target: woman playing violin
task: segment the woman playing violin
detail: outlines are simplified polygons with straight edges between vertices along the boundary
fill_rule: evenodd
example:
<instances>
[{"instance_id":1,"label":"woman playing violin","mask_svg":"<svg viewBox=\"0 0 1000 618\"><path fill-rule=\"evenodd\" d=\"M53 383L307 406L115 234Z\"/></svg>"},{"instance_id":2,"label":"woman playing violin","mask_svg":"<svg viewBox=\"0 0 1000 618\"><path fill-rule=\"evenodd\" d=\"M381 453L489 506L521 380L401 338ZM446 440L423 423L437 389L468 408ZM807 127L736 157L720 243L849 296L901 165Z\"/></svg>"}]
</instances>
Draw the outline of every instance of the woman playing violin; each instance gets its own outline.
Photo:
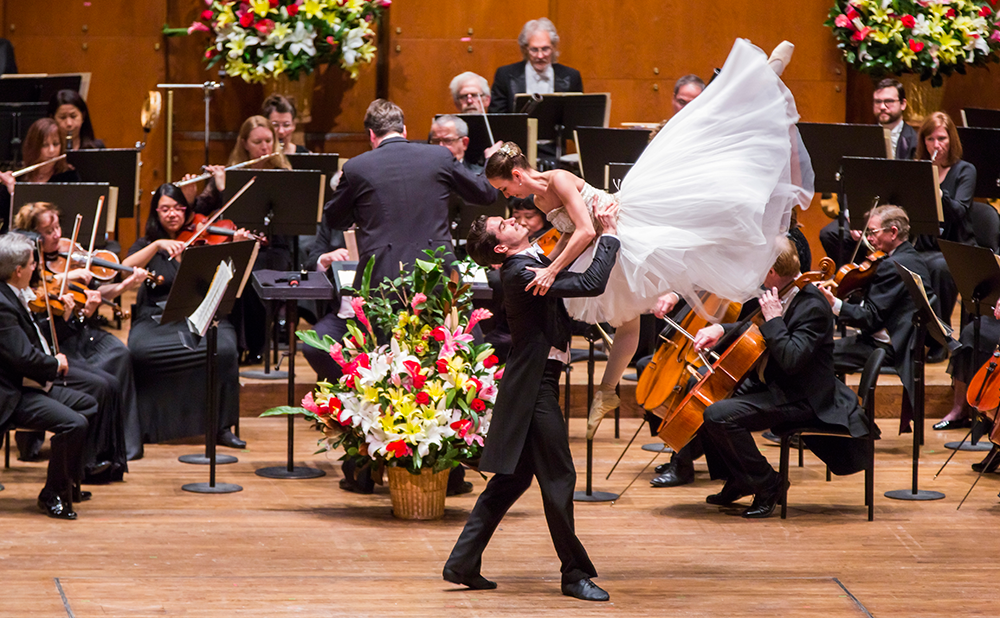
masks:
<instances>
[{"instance_id":1,"label":"woman playing violin","mask_svg":"<svg viewBox=\"0 0 1000 618\"><path fill-rule=\"evenodd\" d=\"M184 322L160 324L153 318L163 312L158 303L166 300L177 274L184 247L177 237L183 227L194 215L182 190L171 184L162 184L153 195L144 237L136 241L123 263L129 266L149 268L164 278L163 283L153 288L146 286L140 289L132 314L132 323L128 341L135 371L140 421L144 440L153 443L205 433L204 411L208 395L206 391L205 340L194 351L184 347L178 334L188 329ZM212 429L220 445L241 449L246 444L234 435L230 428L236 422L239 411L239 384L236 334L232 324L226 319L219 321L218 337L219 425ZM246 240L250 235L244 230L238 230L234 240Z\"/></svg>"}]
</instances>

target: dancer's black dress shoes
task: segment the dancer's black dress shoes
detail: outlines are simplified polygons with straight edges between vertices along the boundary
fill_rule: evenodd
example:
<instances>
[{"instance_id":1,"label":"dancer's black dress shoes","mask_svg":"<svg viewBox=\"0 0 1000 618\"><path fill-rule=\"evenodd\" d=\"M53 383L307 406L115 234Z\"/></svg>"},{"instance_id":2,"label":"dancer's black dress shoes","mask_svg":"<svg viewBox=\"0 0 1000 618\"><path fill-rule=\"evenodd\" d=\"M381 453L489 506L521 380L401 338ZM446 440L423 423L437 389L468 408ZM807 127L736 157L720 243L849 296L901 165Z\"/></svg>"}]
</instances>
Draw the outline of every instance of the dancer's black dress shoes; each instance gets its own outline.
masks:
<instances>
[{"instance_id":1,"label":"dancer's black dress shoes","mask_svg":"<svg viewBox=\"0 0 1000 618\"><path fill-rule=\"evenodd\" d=\"M443 570L443 578L449 582L465 586L471 589L480 590L489 590L497 588L497 584L487 579L480 575L470 576L466 576L458 573L449 568L445 567Z\"/></svg>"},{"instance_id":2,"label":"dancer's black dress shoes","mask_svg":"<svg viewBox=\"0 0 1000 618\"><path fill-rule=\"evenodd\" d=\"M73 487L73 503L79 503L85 501L89 501L92 497L92 492L83 490L78 486Z\"/></svg>"},{"instance_id":3,"label":"dancer's black dress shoes","mask_svg":"<svg viewBox=\"0 0 1000 618\"><path fill-rule=\"evenodd\" d=\"M943 430L962 429L971 427L971 419L963 418L965 419L949 420L943 420L933 425L933 429L938 431Z\"/></svg>"},{"instance_id":4,"label":"dancer's black dress shoes","mask_svg":"<svg viewBox=\"0 0 1000 618\"><path fill-rule=\"evenodd\" d=\"M57 494L43 491L39 496L37 504L41 511L48 516L57 519L73 520L77 519L77 515L72 509L72 505L64 500Z\"/></svg>"},{"instance_id":5,"label":"dancer's black dress shoes","mask_svg":"<svg viewBox=\"0 0 1000 618\"><path fill-rule=\"evenodd\" d=\"M595 584L588 577L575 582L569 583L563 583L561 589L563 595L573 597L581 600L602 602L610 600L609 594Z\"/></svg>"},{"instance_id":6,"label":"dancer's black dress shoes","mask_svg":"<svg viewBox=\"0 0 1000 618\"><path fill-rule=\"evenodd\" d=\"M675 487L693 483L694 479L694 472L693 468L682 467L677 465L671 464L663 473L651 480L652 487Z\"/></svg>"},{"instance_id":7,"label":"dancer's black dress shoes","mask_svg":"<svg viewBox=\"0 0 1000 618\"><path fill-rule=\"evenodd\" d=\"M781 498L784 489L787 489L788 483L783 481L780 475L775 474L775 478L773 482L764 489L758 491L755 495L751 506L741 515L745 518L765 518L771 515Z\"/></svg>"},{"instance_id":8,"label":"dancer's black dress shoes","mask_svg":"<svg viewBox=\"0 0 1000 618\"><path fill-rule=\"evenodd\" d=\"M220 430L217 435L217 444L223 446L236 449L242 449L246 447L247 443L236 436L230 429L226 428L227 429Z\"/></svg>"},{"instance_id":9,"label":"dancer's black dress shoes","mask_svg":"<svg viewBox=\"0 0 1000 618\"><path fill-rule=\"evenodd\" d=\"M706 496L706 503L719 506L726 506L746 496L751 494L751 492L743 489L734 481L728 480L719 493Z\"/></svg>"}]
</instances>

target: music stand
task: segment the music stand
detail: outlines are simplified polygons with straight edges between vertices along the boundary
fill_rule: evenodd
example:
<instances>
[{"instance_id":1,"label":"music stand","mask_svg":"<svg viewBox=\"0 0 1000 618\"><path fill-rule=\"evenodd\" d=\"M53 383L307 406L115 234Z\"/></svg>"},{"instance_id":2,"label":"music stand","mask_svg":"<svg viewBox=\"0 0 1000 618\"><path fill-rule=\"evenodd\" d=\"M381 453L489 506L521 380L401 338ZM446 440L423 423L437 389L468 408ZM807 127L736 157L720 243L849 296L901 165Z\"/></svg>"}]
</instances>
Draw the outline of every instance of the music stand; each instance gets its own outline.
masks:
<instances>
[{"instance_id":1,"label":"music stand","mask_svg":"<svg viewBox=\"0 0 1000 618\"><path fill-rule=\"evenodd\" d=\"M963 108L961 111L964 127L996 128L1000 128L1000 110L993 109L971 108Z\"/></svg>"},{"instance_id":2,"label":"music stand","mask_svg":"<svg viewBox=\"0 0 1000 618\"><path fill-rule=\"evenodd\" d=\"M492 130L493 140L514 142L522 147L524 153L530 164L534 166L537 156L538 125L536 120L523 113L513 114L488 114L464 113L455 115L467 123L469 135L469 142L466 155L475 163L481 165L485 163L484 151L494 144L489 138ZM489 129L486 128L489 121Z\"/></svg>"},{"instance_id":3,"label":"music stand","mask_svg":"<svg viewBox=\"0 0 1000 618\"><path fill-rule=\"evenodd\" d=\"M940 239L938 243L961 297L966 311L973 316L973 350L977 350L980 342L980 330L981 316L985 313L992 314L994 307L1000 299L1000 263L997 256L989 249ZM960 442L947 442L944 447L955 450L971 450L976 451L991 450L992 446L988 440L981 444L975 426L970 433L973 437L972 442L967 444L964 439ZM980 423L978 414L974 423Z\"/></svg>"},{"instance_id":4,"label":"music stand","mask_svg":"<svg viewBox=\"0 0 1000 618\"><path fill-rule=\"evenodd\" d=\"M944 346L952 348L957 345L931 308L920 277L897 262L893 264L902 279L916 307L914 318L915 330L913 356L914 380L912 479L911 489L887 491L884 495L891 499L924 501L943 499L946 495L937 491L919 490L918 485L918 474L920 446L923 442L925 394L925 339L928 332Z\"/></svg>"},{"instance_id":5,"label":"music stand","mask_svg":"<svg viewBox=\"0 0 1000 618\"><path fill-rule=\"evenodd\" d=\"M0 75L0 160L11 165L21 161L21 146L29 128L34 121L47 116L48 101L60 90L68 90L79 91L85 100L89 86L90 72L53 75L39 74L8 74Z\"/></svg>"},{"instance_id":6,"label":"music stand","mask_svg":"<svg viewBox=\"0 0 1000 618\"><path fill-rule=\"evenodd\" d=\"M135 148L125 148L121 149L84 149L67 152L67 162L75 168L81 179L90 182L102 182L118 188L117 216L121 218L132 218L140 199L139 170L139 150Z\"/></svg>"},{"instance_id":7,"label":"music stand","mask_svg":"<svg viewBox=\"0 0 1000 618\"><path fill-rule=\"evenodd\" d=\"M329 300L333 297L334 289L325 276L313 276L303 280L300 273L268 270L260 270L252 274L252 283L262 301L273 302L285 302L289 344L288 369L288 405L293 408L296 404L295 397L295 369L297 313L297 305L300 300ZM259 476L270 478L289 479L306 479L324 476L326 472L316 468L294 465L294 415L287 415L287 466L274 466L257 469L255 473Z\"/></svg>"},{"instance_id":8,"label":"music stand","mask_svg":"<svg viewBox=\"0 0 1000 618\"><path fill-rule=\"evenodd\" d=\"M61 211L60 224L64 230L71 230L73 221L78 213L82 216L81 230L92 230L98 202L100 197L105 197L105 206L102 211L98 230L105 229L105 235L98 234L95 246L103 248L107 244L108 236L114 233L119 192L118 188L107 183L22 183L18 182L11 200L11 221L18 210L25 204L37 202L47 202L57 205Z\"/></svg>"},{"instance_id":9,"label":"music stand","mask_svg":"<svg viewBox=\"0 0 1000 618\"><path fill-rule=\"evenodd\" d=\"M843 157L844 191L851 201L866 207L853 209L850 213L850 222L853 229L863 229L866 224L866 212L872 205L877 197L880 204L893 204L902 206L909 215L911 234L939 236L940 226L944 219L938 186L937 169L929 160L895 160L852 157Z\"/></svg>"},{"instance_id":10,"label":"music stand","mask_svg":"<svg viewBox=\"0 0 1000 618\"><path fill-rule=\"evenodd\" d=\"M628 172L634 167L634 163L625 163L615 162L606 164L604 174L606 190L612 193L617 193L621 188L621 184Z\"/></svg>"},{"instance_id":11,"label":"music stand","mask_svg":"<svg viewBox=\"0 0 1000 618\"><path fill-rule=\"evenodd\" d=\"M189 247L184 253L180 268L171 289L162 315L159 322L165 324L188 319L200 306L209 290L219 265L224 262L232 263L234 278L227 287L212 316L206 335L207 391L208 396L205 431L205 453L180 456L179 462L210 466L210 482L186 484L181 489L197 493L230 493L243 490L239 485L224 483L217 484L215 478L216 464L237 462L236 458L228 455L218 456L216 452L216 438L218 421L217 342L218 319L231 311L236 298L241 294L256 255L256 244L253 240L212 245ZM198 343L195 336L186 337L184 332L180 337L184 346L193 349Z\"/></svg>"},{"instance_id":12,"label":"music stand","mask_svg":"<svg viewBox=\"0 0 1000 618\"><path fill-rule=\"evenodd\" d=\"M520 93L515 95L515 109L538 120L538 140L555 141L555 160L562 156L566 137L575 129L582 126L593 127L607 127L609 122L610 108L610 93L554 93L542 95Z\"/></svg>"},{"instance_id":13,"label":"music stand","mask_svg":"<svg viewBox=\"0 0 1000 618\"><path fill-rule=\"evenodd\" d=\"M577 127L573 132L575 144L580 157L580 167L584 180L593 186L608 190L607 177L605 171L607 165L613 162L634 164L639 158L649 142L650 131L643 129L632 129L597 127Z\"/></svg>"},{"instance_id":14,"label":"music stand","mask_svg":"<svg viewBox=\"0 0 1000 618\"><path fill-rule=\"evenodd\" d=\"M308 170L319 171L326 175L327 179L331 180L335 177L339 170L340 160L339 154L335 153L296 153L285 155L294 170Z\"/></svg>"},{"instance_id":15,"label":"music stand","mask_svg":"<svg viewBox=\"0 0 1000 618\"><path fill-rule=\"evenodd\" d=\"M0 161L6 167L15 168L22 160L21 148L29 128L36 121L47 116L47 103L39 102L0 102Z\"/></svg>"},{"instance_id":16,"label":"music stand","mask_svg":"<svg viewBox=\"0 0 1000 618\"><path fill-rule=\"evenodd\" d=\"M978 198L989 199L1000 198L1000 159L997 155L1000 151L1000 128L973 128L957 127L963 150L963 159L974 165L977 173L977 181L974 195Z\"/></svg>"}]
</instances>

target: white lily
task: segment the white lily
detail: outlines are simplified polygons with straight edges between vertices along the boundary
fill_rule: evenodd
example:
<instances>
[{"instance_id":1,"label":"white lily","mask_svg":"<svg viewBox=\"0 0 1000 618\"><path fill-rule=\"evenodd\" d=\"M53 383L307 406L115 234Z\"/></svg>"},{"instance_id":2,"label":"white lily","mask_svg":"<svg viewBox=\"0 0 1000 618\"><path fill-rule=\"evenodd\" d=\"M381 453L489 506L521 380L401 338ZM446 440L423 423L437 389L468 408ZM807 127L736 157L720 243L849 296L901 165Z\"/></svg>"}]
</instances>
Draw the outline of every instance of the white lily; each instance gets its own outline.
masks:
<instances>
[{"instance_id":1,"label":"white lily","mask_svg":"<svg viewBox=\"0 0 1000 618\"><path fill-rule=\"evenodd\" d=\"M359 27L348 31L347 35L342 43L342 55L345 66L351 66L355 64L359 55L358 49L364 44L364 36L366 32L366 27Z\"/></svg>"},{"instance_id":2,"label":"white lily","mask_svg":"<svg viewBox=\"0 0 1000 618\"><path fill-rule=\"evenodd\" d=\"M303 22L300 21L296 23L295 30L289 35L287 39L290 44L290 52L294 55L304 52L310 56L314 56L316 52L314 43L315 33L311 28L307 30Z\"/></svg>"}]
</instances>

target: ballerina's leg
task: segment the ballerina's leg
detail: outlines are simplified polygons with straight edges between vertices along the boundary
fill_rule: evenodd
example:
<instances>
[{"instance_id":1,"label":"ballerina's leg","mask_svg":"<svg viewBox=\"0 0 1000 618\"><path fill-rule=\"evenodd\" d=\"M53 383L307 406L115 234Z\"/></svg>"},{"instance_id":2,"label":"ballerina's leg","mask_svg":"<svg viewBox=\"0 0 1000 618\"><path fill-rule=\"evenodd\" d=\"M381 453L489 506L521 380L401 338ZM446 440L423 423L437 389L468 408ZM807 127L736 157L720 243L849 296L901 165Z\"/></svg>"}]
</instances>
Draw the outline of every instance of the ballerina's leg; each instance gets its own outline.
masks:
<instances>
[{"instance_id":1,"label":"ballerina's leg","mask_svg":"<svg viewBox=\"0 0 1000 618\"><path fill-rule=\"evenodd\" d=\"M587 435L588 439L592 439L603 417L610 411L618 407L620 401L615 390L623 375L638 346L640 327L640 319L637 317L616 328L613 344L608 354L608 358L601 384L595 394L588 416L588 428Z\"/></svg>"}]
</instances>

